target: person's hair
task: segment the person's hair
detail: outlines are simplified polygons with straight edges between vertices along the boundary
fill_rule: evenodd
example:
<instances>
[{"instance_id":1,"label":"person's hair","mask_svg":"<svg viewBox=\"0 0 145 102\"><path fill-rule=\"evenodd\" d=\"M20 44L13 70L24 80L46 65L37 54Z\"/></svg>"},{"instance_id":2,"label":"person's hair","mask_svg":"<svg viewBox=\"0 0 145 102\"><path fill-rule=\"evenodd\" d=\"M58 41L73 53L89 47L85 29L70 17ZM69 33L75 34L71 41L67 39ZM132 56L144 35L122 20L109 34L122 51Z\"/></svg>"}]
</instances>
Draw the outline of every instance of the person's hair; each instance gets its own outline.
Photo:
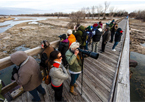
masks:
<instances>
[{"instance_id":1,"label":"person's hair","mask_svg":"<svg viewBox=\"0 0 145 102\"><path fill-rule=\"evenodd\" d=\"M70 46L70 48L71 50L75 48L80 46L81 45L77 42L73 42Z\"/></svg>"},{"instance_id":2,"label":"person's hair","mask_svg":"<svg viewBox=\"0 0 145 102\"><path fill-rule=\"evenodd\" d=\"M54 62L53 61L58 58L58 54L61 52L57 51L52 51L50 54L50 59L49 57L50 61Z\"/></svg>"},{"instance_id":3,"label":"person's hair","mask_svg":"<svg viewBox=\"0 0 145 102\"><path fill-rule=\"evenodd\" d=\"M46 48L51 44L46 40L44 40L40 43L42 44L43 43L44 44L44 48Z\"/></svg>"}]
</instances>

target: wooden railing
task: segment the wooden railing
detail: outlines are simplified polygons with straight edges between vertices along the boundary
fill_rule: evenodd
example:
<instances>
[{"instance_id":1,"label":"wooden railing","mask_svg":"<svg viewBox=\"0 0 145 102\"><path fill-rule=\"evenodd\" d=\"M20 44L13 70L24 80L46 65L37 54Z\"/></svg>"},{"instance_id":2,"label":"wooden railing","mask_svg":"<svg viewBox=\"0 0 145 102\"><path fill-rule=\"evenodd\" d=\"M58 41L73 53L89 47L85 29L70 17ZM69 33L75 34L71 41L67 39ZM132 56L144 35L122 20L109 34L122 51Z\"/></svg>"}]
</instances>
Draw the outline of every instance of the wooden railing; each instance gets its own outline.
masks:
<instances>
[{"instance_id":1,"label":"wooden railing","mask_svg":"<svg viewBox=\"0 0 145 102\"><path fill-rule=\"evenodd\" d=\"M1 70L12 65L13 65L13 64L10 59L10 55L9 57L6 57L2 59L0 59L0 70ZM5 94L6 93L17 86L18 85L15 81L2 88L1 94ZM40 46L29 50L24 51L28 54L27 55L31 56L38 55L42 50ZM58 47L59 41L58 40L56 41L50 42L51 46L55 48Z\"/></svg>"}]
</instances>

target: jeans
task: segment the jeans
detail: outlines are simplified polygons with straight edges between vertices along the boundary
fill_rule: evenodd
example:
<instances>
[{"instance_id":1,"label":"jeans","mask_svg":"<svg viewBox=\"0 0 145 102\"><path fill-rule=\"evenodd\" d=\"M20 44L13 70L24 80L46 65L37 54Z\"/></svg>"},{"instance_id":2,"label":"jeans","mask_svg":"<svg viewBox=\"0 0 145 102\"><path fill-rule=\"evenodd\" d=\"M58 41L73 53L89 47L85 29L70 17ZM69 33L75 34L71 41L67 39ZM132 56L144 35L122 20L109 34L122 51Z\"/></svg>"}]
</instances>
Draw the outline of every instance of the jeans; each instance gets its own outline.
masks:
<instances>
[{"instance_id":1,"label":"jeans","mask_svg":"<svg viewBox=\"0 0 145 102\"><path fill-rule=\"evenodd\" d=\"M78 78L80 74L71 74L71 79L70 86L74 85L76 82L76 81Z\"/></svg>"},{"instance_id":2,"label":"jeans","mask_svg":"<svg viewBox=\"0 0 145 102\"><path fill-rule=\"evenodd\" d=\"M38 87L31 91L28 92L33 96L33 99L34 97L33 101L40 101L40 98L37 92L37 91L42 94L45 94L45 91L43 87L42 89L41 83Z\"/></svg>"},{"instance_id":3,"label":"jeans","mask_svg":"<svg viewBox=\"0 0 145 102\"><path fill-rule=\"evenodd\" d=\"M62 101L62 96L63 88L63 84L59 87L54 87L51 85L53 90L55 91L55 95L54 93L55 97L55 101Z\"/></svg>"},{"instance_id":4,"label":"jeans","mask_svg":"<svg viewBox=\"0 0 145 102\"><path fill-rule=\"evenodd\" d=\"M92 51L98 53L98 50L99 42L92 42Z\"/></svg>"},{"instance_id":5,"label":"jeans","mask_svg":"<svg viewBox=\"0 0 145 102\"><path fill-rule=\"evenodd\" d=\"M120 42L115 42L112 48L112 49L116 49L115 48L118 44Z\"/></svg>"}]
</instances>

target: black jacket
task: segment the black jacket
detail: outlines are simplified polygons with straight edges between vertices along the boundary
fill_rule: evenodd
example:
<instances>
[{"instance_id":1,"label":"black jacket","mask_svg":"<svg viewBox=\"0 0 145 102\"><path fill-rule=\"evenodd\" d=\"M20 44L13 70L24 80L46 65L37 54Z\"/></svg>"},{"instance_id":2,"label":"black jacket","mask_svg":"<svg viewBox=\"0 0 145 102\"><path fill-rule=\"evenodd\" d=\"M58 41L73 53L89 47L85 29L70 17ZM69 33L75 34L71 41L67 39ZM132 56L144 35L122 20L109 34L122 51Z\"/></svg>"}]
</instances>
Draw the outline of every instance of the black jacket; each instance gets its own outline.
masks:
<instances>
[{"instance_id":1,"label":"black jacket","mask_svg":"<svg viewBox=\"0 0 145 102\"><path fill-rule=\"evenodd\" d=\"M95 31L95 35L91 38L93 38L93 42L99 42L102 34L103 33L98 30L98 29Z\"/></svg>"},{"instance_id":2,"label":"black jacket","mask_svg":"<svg viewBox=\"0 0 145 102\"><path fill-rule=\"evenodd\" d=\"M123 30L120 28L118 28L115 35L115 42L120 42L122 34L122 33L119 32Z\"/></svg>"},{"instance_id":3,"label":"black jacket","mask_svg":"<svg viewBox=\"0 0 145 102\"><path fill-rule=\"evenodd\" d=\"M61 53L63 57L64 56L65 56L66 51L69 49L69 42L67 38L66 40L65 40L61 42L60 43L58 49Z\"/></svg>"},{"instance_id":4,"label":"black jacket","mask_svg":"<svg viewBox=\"0 0 145 102\"><path fill-rule=\"evenodd\" d=\"M108 41L111 34L112 33L108 30L103 34L102 38L103 36L103 42L107 42Z\"/></svg>"}]
</instances>

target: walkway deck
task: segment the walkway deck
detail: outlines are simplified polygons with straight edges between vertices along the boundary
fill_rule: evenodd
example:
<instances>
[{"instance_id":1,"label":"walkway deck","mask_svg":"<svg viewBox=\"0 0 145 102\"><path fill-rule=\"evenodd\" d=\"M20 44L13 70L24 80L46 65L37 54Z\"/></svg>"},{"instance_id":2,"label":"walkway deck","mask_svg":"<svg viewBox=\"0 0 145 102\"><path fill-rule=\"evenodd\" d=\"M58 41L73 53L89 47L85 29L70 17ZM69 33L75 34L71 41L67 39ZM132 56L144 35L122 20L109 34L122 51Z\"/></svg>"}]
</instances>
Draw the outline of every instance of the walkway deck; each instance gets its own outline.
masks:
<instances>
[{"instance_id":1,"label":"walkway deck","mask_svg":"<svg viewBox=\"0 0 145 102\"><path fill-rule=\"evenodd\" d=\"M78 96L74 96L69 93L69 88L70 78L64 82L63 91L63 95L66 100L70 102L82 101L97 102L105 102L109 101L110 95L112 88L114 77L116 71L119 58L121 51L124 38L125 31L126 25L126 19L124 19L117 25L122 28L123 32L122 41L117 45L116 50L118 51L114 52L111 49L113 45L113 43L107 43L105 52L100 54L99 58L96 60L89 57L87 58L85 58L84 65L84 71L83 90L83 94L82 96L80 95L81 91L81 74L79 77L77 81L78 86L75 90L80 94ZM42 83L42 85L45 89L47 93L43 97L40 93L41 100L46 102L50 101L54 101L54 92L49 84L48 86ZM13 101L24 101L24 102L33 100L32 99L32 96L28 93L30 92L26 92L24 93L16 99ZM100 44L99 51L101 47L101 42Z\"/></svg>"}]
</instances>

